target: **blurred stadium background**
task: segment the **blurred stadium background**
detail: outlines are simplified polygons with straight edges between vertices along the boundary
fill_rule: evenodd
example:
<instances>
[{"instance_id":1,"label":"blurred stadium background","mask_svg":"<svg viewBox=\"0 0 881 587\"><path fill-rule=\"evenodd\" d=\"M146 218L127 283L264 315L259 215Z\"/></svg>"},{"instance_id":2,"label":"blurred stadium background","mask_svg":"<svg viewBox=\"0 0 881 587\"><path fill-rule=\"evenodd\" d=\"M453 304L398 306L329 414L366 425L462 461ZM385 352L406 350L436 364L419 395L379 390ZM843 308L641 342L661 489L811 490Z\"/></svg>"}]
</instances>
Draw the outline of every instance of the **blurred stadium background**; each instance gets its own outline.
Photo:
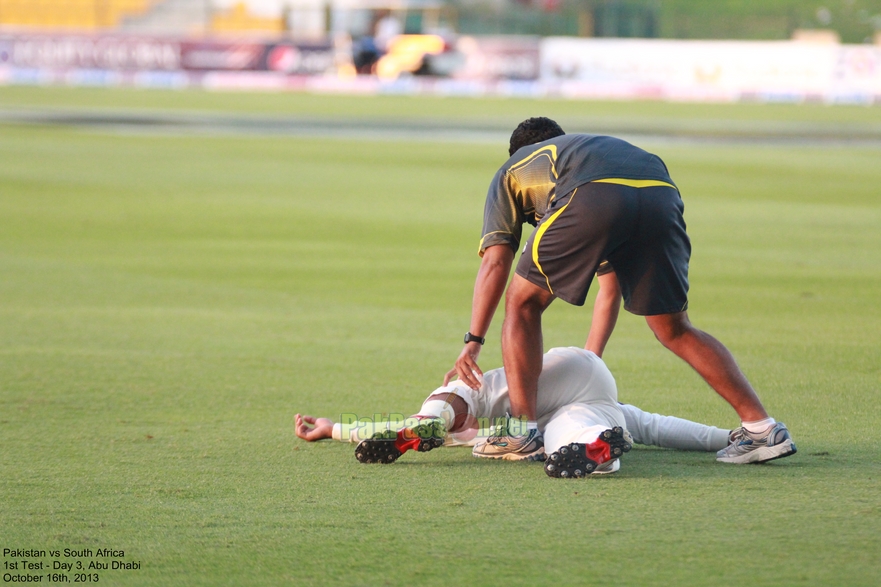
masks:
<instances>
[{"instance_id":1,"label":"blurred stadium background","mask_svg":"<svg viewBox=\"0 0 881 587\"><path fill-rule=\"evenodd\" d=\"M830 103L876 103L881 101L881 0L753 0L709 3L696 0L0 0L0 84L179 87L333 91L367 93L430 93L448 95L514 95L589 98L647 98L713 101L816 101Z\"/></svg>"}]
</instances>

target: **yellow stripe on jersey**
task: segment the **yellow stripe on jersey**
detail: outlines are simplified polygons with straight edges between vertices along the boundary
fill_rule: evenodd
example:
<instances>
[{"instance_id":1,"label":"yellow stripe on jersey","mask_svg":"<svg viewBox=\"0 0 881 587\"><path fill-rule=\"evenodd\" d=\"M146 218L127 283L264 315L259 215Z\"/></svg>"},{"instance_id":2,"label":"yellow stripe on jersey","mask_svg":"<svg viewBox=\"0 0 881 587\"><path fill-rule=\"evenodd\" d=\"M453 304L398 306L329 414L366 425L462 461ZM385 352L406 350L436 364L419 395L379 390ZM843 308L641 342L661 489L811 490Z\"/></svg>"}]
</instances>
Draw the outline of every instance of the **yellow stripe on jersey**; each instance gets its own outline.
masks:
<instances>
[{"instance_id":1,"label":"yellow stripe on jersey","mask_svg":"<svg viewBox=\"0 0 881 587\"><path fill-rule=\"evenodd\" d=\"M481 251L484 249L483 244L488 236L495 234L513 234L507 231L494 231L488 233L482 237L479 243L478 255L482 257Z\"/></svg>"},{"instance_id":2,"label":"yellow stripe on jersey","mask_svg":"<svg viewBox=\"0 0 881 587\"><path fill-rule=\"evenodd\" d=\"M528 157L514 164L508 169L507 173L510 173L534 160L537 157L542 155L549 156L551 163L551 167L554 177L559 178L555 168L555 164L557 157L557 147L554 145L548 145L531 153Z\"/></svg>"},{"instance_id":3,"label":"yellow stripe on jersey","mask_svg":"<svg viewBox=\"0 0 881 587\"><path fill-rule=\"evenodd\" d=\"M677 189L675 185L659 180L640 180L620 178L606 178L604 179L593 180L593 183L605 183L621 185L637 188L655 187L664 186Z\"/></svg>"},{"instance_id":4,"label":"yellow stripe on jersey","mask_svg":"<svg viewBox=\"0 0 881 587\"><path fill-rule=\"evenodd\" d=\"M532 258L534 263L542 275L545 277L549 292L552 294L554 293L548 277L544 272L539 261L539 243L544 234L550 226L566 209L576 194L577 188L572 193L568 202L559 210L550 217L537 229L533 243L532 250Z\"/></svg>"}]
</instances>

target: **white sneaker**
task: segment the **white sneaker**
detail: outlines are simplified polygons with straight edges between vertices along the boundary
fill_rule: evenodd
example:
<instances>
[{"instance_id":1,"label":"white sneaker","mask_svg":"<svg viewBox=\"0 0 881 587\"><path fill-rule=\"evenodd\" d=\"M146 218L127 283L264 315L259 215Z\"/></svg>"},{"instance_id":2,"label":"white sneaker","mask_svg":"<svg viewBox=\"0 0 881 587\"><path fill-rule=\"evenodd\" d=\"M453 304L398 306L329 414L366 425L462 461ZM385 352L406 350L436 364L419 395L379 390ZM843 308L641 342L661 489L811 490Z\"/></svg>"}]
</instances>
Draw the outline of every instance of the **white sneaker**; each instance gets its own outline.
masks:
<instances>
[{"instance_id":1,"label":"white sneaker","mask_svg":"<svg viewBox=\"0 0 881 587\"><path fill-rule=\"evenodd\" d=\"M510 435L510 417L505 417L490 429L490 436L485 440L481 441L474 445L472 453L476 457L508 460L545 461L544 440L542 434L536 429L528 430L526 434L518 435Z\"/></svg>"},{"instance_id":2,"label":"white sneaker","mask_svg":"<svg viewBox=\"0 0 881 587\"><path fill-rule=\"evenodd\" d=\"M761 463L788 456L796 453L797 449L784 423L778 422L763 433L755 434L748 431L744 428L734 430L731 435L731 445L717 452L717 461L736 464Z\"/></svg>"}]
</instances>

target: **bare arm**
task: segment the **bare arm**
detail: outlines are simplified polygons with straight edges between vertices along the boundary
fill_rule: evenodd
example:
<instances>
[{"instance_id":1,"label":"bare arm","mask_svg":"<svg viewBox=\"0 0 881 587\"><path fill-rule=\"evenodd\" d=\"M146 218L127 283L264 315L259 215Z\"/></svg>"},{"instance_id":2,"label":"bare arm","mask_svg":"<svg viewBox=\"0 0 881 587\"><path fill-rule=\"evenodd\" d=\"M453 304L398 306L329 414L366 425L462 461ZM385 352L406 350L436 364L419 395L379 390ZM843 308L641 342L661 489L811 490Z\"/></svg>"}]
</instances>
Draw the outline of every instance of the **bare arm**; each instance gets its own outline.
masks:
<instances>
[{"instance_id":1,"label":"bare arm","mask_svg":"<svg viewBox=\"0 0 881 587\"><path fill-rule=\"evenodd\" d=\"M508 281L515 252L507 245L503 244L489 247L485 250L475 284L472 305L472 314L469 332L478 337L485 337ZM476 342L466 343L453 368L444 378L444 385L448 384L454 374L473 389L479 389L480 383L473 373L483 374L476 362L482 346Z\"/></svg>"},{"instance_id":2,"label":"bare arm","mask_svg":"<svg viewBox=\"0 0 881 587\"><path fill-rule=\"evenodd\" d=\"M620 309L622 295L615 272L610 272L596 277L600 288L594 305L592 321L585 348L601 357L616 324Z\"/></svg>"},{"instance_id":3,"label":"bare arm","mask_svg":"<svg viewBox=\"0 0 881 587\"><path fill-rule=\"evenodd\" d=\"M330 419L324 418L318 418L307 415L302 415L298 413L295 418L295 431L298 437L311 442L319 440L332 438L333 423Z\"/></svg>"}]
</instances>

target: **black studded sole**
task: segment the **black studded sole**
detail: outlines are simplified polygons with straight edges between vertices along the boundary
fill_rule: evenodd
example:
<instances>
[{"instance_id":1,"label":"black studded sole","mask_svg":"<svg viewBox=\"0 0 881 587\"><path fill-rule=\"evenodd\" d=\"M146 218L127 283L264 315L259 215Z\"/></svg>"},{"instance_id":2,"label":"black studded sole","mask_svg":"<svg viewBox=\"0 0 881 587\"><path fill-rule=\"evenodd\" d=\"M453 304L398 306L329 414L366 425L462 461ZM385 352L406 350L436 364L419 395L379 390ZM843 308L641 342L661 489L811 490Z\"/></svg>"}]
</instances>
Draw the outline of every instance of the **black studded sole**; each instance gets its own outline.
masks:
<instances>
[{"instance_id":1,"label":"black studded sole","mask_svg":"<svg viewBox=\"0 0 881 587\"><path fill-rule=\"evenodd\" d=\"M431 436L419 438L417 444L416 439L404 440L402 431L392 438L387 438L385 433L378 433L372 438L360 442L355 449L355 456L358 461L365 464L382 463L388 464L394 462L405 452L412 449L421 452L427 452L444 445L443 437ZM417 437L437 433L434 429L429 430L425 427L417 427L412 431Z\"/></svg>"},{"instance_id":2,"label":"black studded sole","mask_svg":"<svg viewBox=\"0 0 881 587\"><path fill-rule=\"evenodd\" d=\"M386 439L368 439L359 443L355 450L355 456L358 461L365 464L380 463L392 463L398 459L403 453L395 446L395 441Z\"/></svg>"},{"instance_id":3,"label":"black studded sole","mask_svg":"<svg viewBox=\"0 0 881 587\"><path fill-rule=\"evenodd\" d=\"M633 445L625 439L623 428L615 427L602 433L598 439L588 445L581 443L572 443L559 449L550 455L545 462L545 471L548 476L558 478L581 478L594 472L599 465L619 457L624 453L630 451Z\"/></svg>"}]
</instances>

